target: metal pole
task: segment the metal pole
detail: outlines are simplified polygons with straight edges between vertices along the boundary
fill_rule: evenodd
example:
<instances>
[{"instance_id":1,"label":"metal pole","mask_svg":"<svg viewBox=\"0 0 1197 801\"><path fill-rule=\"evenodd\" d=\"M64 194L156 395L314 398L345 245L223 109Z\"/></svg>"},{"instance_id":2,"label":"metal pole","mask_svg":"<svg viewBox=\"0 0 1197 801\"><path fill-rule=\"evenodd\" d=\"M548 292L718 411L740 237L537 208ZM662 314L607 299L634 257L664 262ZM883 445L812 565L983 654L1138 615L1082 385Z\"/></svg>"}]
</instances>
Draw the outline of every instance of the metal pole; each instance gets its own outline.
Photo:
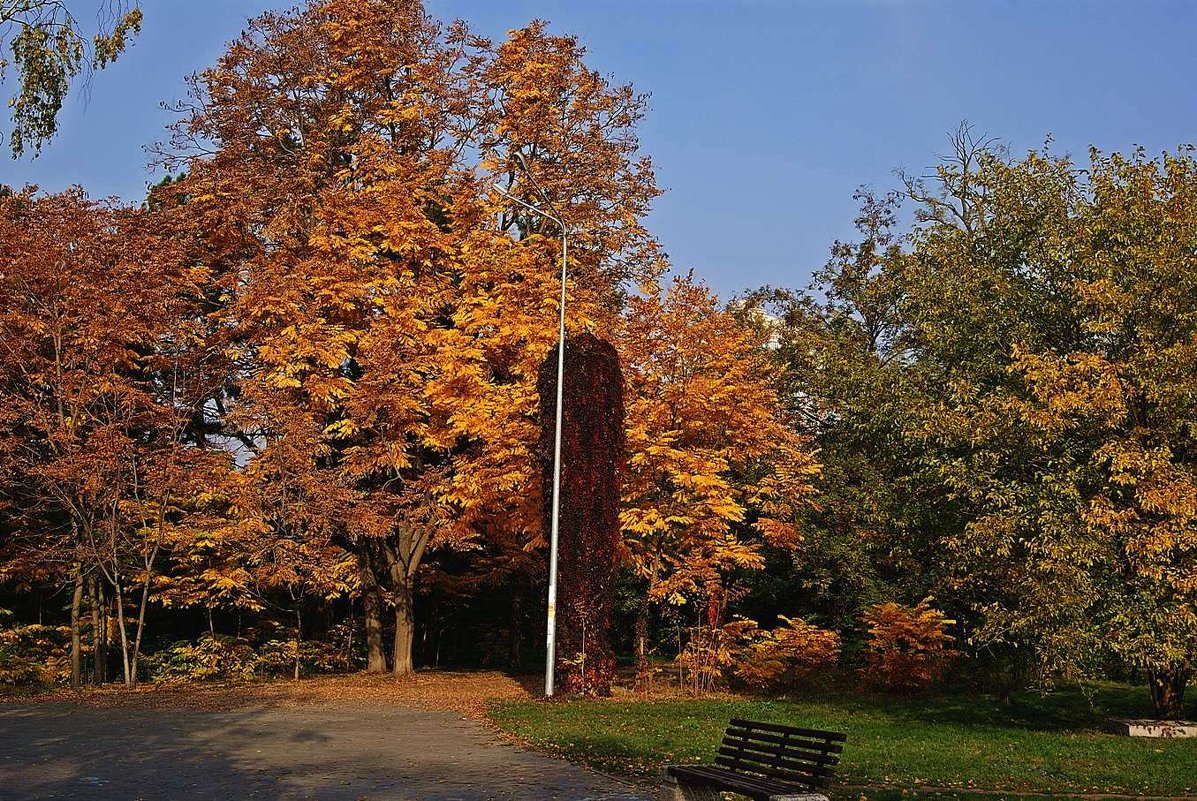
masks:
<instances>
[{"instance_id":1,"label":"metal pole","mask_svg":"<svg viewBox=\"0 0 1197 801\"><path fill-rule=\"evenodd\" d=\"M498 183L493 186L499 193L518 204L557 224L562 232L561 284L559 312L557 375L555 406L555 426L552 499L550 537L549 583L547 605L545 695L551 698L554 692L557 577L560 498L561 452L563 405L563 386L565 351L565 319L569 229L560 218L512 195ZM521 157L520 161L535 187L544 195Z\"/></svg>"},{"instance_id":2,"label":"metal pole","mask_svg":"<svg viewBox=\"0 0 1197 801\"><path fill-rule=\"evenodd\" d=\"M567 264L567 229L562 225L561 295L560 300L556 396L552 511L551 516L550 553L547 617L545 695L551 697L554 693L556 606L557 586L557 559L559 527L562 425L563 411L563 386L565 347L565 319Z\"/></svg>"}]
</instances>

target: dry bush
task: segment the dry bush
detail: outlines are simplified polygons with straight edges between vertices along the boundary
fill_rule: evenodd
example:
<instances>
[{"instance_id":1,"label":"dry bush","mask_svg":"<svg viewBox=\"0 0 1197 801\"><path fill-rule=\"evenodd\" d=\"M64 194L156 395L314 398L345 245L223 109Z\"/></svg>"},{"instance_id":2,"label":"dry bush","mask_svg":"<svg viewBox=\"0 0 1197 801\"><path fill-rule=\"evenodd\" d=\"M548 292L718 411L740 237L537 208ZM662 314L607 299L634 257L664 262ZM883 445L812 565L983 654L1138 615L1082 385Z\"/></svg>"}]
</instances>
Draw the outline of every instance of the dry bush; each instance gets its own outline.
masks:
<instances>
[{"instance_id":1,"label":"dry bush","mask_svg":"<svg viewBox=\"0 0 1197 801\"><path fill-rule=\"evenodd\" d=\"M806 622L781 616L783 624L770 631L760 631L757 638L738 654L735 667L736 675L750 686L762 689L790 689L808 682L816 672L834 665L838 660L840 652L840 637L836 632L823 629Z\"/></svg>"},{"instance_id":2,"label":"dry bush","mask_svg":"<svg viewBox=\"0 0 1197 801\"><path fill-rule=\"evenodd\" d=\"M679 656L679 661L686 671L691 689L698 693L709 692L724 680L726 673L738 664L739 655L747 644L757 637L760 631L756 622L748 619L739 619L720 626L702 626L691 628L688 643Z\"/></svg>"},{"instance_id":3,"label":"dry bush","mask_svg":"<svg viewBox=\"0 0 1197 801\"><path fill-rule=\"evenodd\" d=\"M864 684L891 691L908 691L926 688L939 679L949 663L957 654L950 646L952 639L946 628L955 622L947 618L942 611L931 607L927 599L912 607L892 602L873 605L862 614L861 619L868 627L870 635L866 648L866 667L860 672Z\"/></svg>"}]
</instances>

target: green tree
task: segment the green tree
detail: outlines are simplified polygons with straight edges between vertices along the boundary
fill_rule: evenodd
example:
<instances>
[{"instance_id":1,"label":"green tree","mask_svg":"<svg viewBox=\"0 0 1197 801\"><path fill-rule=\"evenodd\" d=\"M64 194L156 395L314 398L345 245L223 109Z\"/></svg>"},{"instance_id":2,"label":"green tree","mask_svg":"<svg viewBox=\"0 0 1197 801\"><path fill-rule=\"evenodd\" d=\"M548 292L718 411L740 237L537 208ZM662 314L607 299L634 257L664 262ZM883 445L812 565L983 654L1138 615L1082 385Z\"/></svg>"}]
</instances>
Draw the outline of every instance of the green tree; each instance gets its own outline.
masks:
<instances>
[{"instance_id":1,"label":"green tree","mask_svg":"<svg viewBox=\"0 0 1197 801\"><path fill-rule=\"evenodd\" d=\"M913 224L898 238L889 204L866 200L861 244L841 247L807 295L781 295L781 354L792 378L791 399L818 437L824 467L822 512L811 517L818 534L809 538L848 552L854 542L870 556L841 572L839 595L880 589L902 595L931 591L956 616L974 654L994 653L1006 664L1044 679L1091 674L1114 659L1147 675L1159 715L1178 717L1197 653L1197 458L1192 436L1197 376L1197 295L1189 266L1197 241L1197 165L1188 151L1156 158L1094 154L1084 168L1044 150L1017 159L962 129L954 140L955 154L928 179L907 179L904 194L913 209Z\"/></svg>"},{"instance_id":2,"label":"green tree","mask_svg":"<svg viewBox=\"0 0 1197 801\"><path fill-rule=\"evenodd\" d=\"M790 577L791 608L807 608L837 627L852 626L866 605L901 597L913 602L927 596L938 568L926 545L940 527L932 510L942 498L936 483L921 475L916 444L906 434L909 410L921 404L912 331L903 310L906 251L902 248L896 218L901 197L896 193L882 196L861 192L861 212L855 221L860 241L834 243L828 264L814 274L811 285L802 291L766 288L742 298L744 309L765 308L776 338L775 354L783 368L783 386L791 418L803 432L814 439L822 466L818 503L806 508L803 523L808 535L798 547ZM776 573L784 567L779 561L769 572Z\"/></svg>"},{"instance_id":3,"label":"green tree","mask_svg":"<svg viewBox=\"0 0 1197 801\"><path fill-rule=\"evenodd\" d=\"M17 94L8 102L12 109L10 147L14 157L19 157L30 148L37 154L44 143L54 136L58 127L58 114L73 82L82 75L86 79L95 70L102 69L117 59L140 29L143 15L138 5L128 9L122 0L107 0L100 9L98 29L89 37L64 0L0 0L0 48L7 47L12 57L0 55L0 80L4 80L8 66L14 67L17 77Z\"/></svg>"}]
</instances>

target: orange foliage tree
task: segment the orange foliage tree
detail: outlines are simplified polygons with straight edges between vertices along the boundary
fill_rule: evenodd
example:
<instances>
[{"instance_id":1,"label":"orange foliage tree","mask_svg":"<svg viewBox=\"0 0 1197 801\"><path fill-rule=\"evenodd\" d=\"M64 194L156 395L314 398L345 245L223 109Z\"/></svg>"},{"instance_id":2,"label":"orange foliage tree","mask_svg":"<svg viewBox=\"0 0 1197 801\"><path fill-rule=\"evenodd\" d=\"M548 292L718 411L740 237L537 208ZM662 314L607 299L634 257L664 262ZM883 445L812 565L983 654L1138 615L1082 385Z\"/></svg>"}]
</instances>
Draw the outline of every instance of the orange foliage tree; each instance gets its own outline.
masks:
<instances>
[{"instance_id":1,"label":"orange foliage tree","mask_svg":"<svg viewBox=\"0 0 1197 801\"><path fill-rule=\"evenodd\" d=\"M384 669L379 612L386 601L395 612L394 673L410 673L416 574L430 549L471 549L497 518L522 535L501 541L531 548L539 544L534 467L536 367L554 340L556 231L491 188L497 180L512 194L553 205L575 231L571 328L611 313L621 277L654 271L660 257L639 220L656 191L648 164L637 159L634 129L644 102L627 87L613 88L582 63L583 51L572 38L551 36L537 23L496 46L458 24L442 27L414 0L316 0L292 12L261 16L193 86L194 102L182 104L167 162L186 167L187 176L168 190L186 209L205 261L224 279L223 293L210 318L234 367L219 402L229 426L248 450L243 471L259 501L239 510L269 537L316 543L306 575L338 575L330 585L359 592L366 610L370 669ZM342 576L337 547L357 560L356 577Z\"/></svg>"},{"instance_id":2,"label":"orange foliage tree","mask_svg":"<svg viewBox=\"0 0 1197 801\"><path fill-rule=\"evenodd\" d=\"M696 601L707 603L707 624L717 628L724 620L728 576L735 570L763 567L762 544L769 543L784 547L798 542L797 511L811 499L818 463L807 442L789 427L777 392L776 375L767 346L770 334L765 328L747 324L719 306L713 294L688 275L663 288L653 285L646 294L632 298L618 339L627 382L626 403L628 466L621 519L627 558L648 589L639 621L640 652L643 658L650 603L684 604Z\"/></svg>"},{"instance_id":3,"label":"orange foliage tree","mask_svg":"<svg viewBox=\"0 0 1197 801\"><path fill-rule=\"evenodd\" d=\"M779 616L783 624L770 631L762 631L737 658L736 673L747 685L764 689L788 688L797 686L811 679L818 671L833 667L838 660L840 652L840 637L836 632L823 629L802 620Z\"/></svg>"},{"instance_id":4,"label":"orange foliage tree","mask_svg":"<svg viewBox=\"0 0 1197 801\"><path fill-rule=\"evenodd\" d=\"M162 559L178 542L191 538L210 501L212 471L219 471L220 456L189 446L184 433L211 390L195 359L194 329L197 289L205 277L205 268L182 265L169 238L156 232L143 213L89 203L78 189L36 198L30 190L0 199L0 404L0 441L7 481L3 496L13 530L5 543L4 574L44 577L71 590L71 683L81 682L81 615L85 586L90 587L92 624L97 654L106 648L98 621L112 601L126 684L135 684L148 602Z\"/></svg>"}]
</instances>

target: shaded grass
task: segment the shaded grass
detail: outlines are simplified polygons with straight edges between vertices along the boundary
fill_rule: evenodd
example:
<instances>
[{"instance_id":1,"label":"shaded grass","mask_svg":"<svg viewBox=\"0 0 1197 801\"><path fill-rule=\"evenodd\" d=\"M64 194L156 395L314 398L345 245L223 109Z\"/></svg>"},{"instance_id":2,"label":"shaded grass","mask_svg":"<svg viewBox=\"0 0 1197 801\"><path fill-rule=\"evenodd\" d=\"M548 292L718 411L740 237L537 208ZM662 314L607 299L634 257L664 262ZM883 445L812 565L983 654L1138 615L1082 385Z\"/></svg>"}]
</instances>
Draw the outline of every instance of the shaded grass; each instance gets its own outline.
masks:
<instances>
[{"instance_id":1,"label":"shaded grass","mask_svg":"<svg viewBox=\"0 0 1197 801\"><path fill-rule=\"evenodd\" d=\"M847 732L848 738L838 778L840 784L901 789L932 787L958 791L1040 792L1073 795L1112 793L1181 796L1197 794L1197 739L1155 740L1121 737L1102 732L1110 717L1149 715L1143 688L1106 684L1058 691L1049 695L1025 694L1006 707L990 695L962 693L905 699L867 695L830 695L794 700L717 699L627 700L547 702L535 701L495 702L489 716L503 729L533 746L600 769L632 775L650 775L667 763L710 762L727 721L733 716ZM897 797L884 791L875 797Z\"/></svg>"}]
</instances>

